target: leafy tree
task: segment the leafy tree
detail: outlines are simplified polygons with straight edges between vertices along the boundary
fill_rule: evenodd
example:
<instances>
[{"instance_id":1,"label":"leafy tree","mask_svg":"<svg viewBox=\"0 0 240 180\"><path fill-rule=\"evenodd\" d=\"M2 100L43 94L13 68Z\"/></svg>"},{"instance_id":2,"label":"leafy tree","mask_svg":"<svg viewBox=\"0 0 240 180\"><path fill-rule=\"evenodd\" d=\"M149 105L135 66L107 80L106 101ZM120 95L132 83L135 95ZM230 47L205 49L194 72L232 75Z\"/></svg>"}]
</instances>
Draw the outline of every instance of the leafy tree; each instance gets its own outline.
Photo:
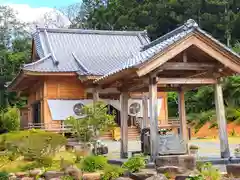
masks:
<instances>
[{"instance_id":1,"label":"leafy tree","mask_svg":"<svg viewBox=\"0 0 240 180\"><path fill-rule=\"evenodd\" d=\"M89 143L93 143L95 147L95 151L97 149L96 147L96 143L102 133L105 132L110 129L110 128L115 126L115 120L114 122L115 115L108 114L107 107L103 102L98 102L95 104L88 105L83 107L82 110L83 117L78 119L71 117L67 119L66 124L70 125L75 132L76 132L76 136L80 142Z\"/></svg>"},{"instance_id":2,"label":"leafy tree","mask_svg":"<svg viewBox=\"0 0 240 180\"><path fill-rule=\"evenodd\" d=\"M11 105L17 103L18 99L14 93L7 93L5 86L7 82L12 80L12 79L18 72L21 65L29 60L30 60L31 46L30 39L29 35L25 29L25 24L24 24L17 20L16 15L10 7L6 6L0 6L0 30L1 28L0 37L0 93L0 108L4 108L10 103ZM17 104L22 104L21 102Z\"/></svg>"}]
</instances>

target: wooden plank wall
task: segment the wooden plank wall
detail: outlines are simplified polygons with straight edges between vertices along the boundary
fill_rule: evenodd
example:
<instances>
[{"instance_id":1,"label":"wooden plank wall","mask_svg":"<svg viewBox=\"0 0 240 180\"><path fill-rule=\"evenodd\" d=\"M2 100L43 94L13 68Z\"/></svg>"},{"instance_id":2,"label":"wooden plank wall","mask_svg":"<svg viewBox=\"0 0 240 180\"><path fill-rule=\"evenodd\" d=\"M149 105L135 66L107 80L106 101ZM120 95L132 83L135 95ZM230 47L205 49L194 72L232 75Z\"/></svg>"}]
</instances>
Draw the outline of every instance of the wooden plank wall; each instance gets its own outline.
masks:
<instances>
[{"instance_id":1,"label":"wooden plank wall","mask_svg":"<svg viewBox=\"0 0 240 180\"><path fill-rule=\"evenodd\" d=\"M73 100L84 99L85 97L84 87L83 86L76 76L66 77L57 77L49 76L51 77L47 77L44 82L44 106L43 110L44 114L44 118L45 122L43 123L51 123L52 121L50 110L48 106L47 99L56 99ZM57 124L61 122L62 121L53 121Z\"/></svg>"},{"instance_id":2,"label":"wooden plank wall","mask_svg":"<svg viewBox=\"0 0 240 180\"><path fill-rule=\"evenodd\" d=\"M39 82L34 85L33 86L30 91L28 99L28 105L29 109L28 116L28 122L32 122L33 121L32 117L32 110L31 105L35 102L39 100L41 101L41 105L42 111L41 118L44 124L45 123L51 123L52 121L50 110L48 106L47 99L58 99L73 100L82 99L86 98L86 96L83 85L81 83L77 78L76 76L67 77L53 76L49 76L44 79L40 79ZM165 92L158 92L158 97L162 97L163 99L162 106L160 111L160 115L158 118L162 123L166 123L168 118L167 101L167 93ZM56 121L56 123L60 123L60 121Z\"/></svg>"}]
</instances>

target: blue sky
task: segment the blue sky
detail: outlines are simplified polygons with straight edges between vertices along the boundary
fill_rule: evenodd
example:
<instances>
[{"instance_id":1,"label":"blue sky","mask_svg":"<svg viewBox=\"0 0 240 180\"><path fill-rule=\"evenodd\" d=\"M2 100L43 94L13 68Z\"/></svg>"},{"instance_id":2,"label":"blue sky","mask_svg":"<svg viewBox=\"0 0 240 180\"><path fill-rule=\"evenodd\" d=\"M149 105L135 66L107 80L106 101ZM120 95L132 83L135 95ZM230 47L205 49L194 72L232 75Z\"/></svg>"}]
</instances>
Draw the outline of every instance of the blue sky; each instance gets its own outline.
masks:
<instances>
[{"instance_id":1,"label":"blue sky","mask_svg":"<svg viewBox=\"0 0 240 180\"><path fill-rule=\"evenodd\" d=\"M57 7L59 8L60 7L66 6L71 4L81 2L81 0L0 0L1 3L5 3L18 4L27 4L31 7L35 8L42 7L48 7L52 8Z\"/></svg>"}]
</instances>

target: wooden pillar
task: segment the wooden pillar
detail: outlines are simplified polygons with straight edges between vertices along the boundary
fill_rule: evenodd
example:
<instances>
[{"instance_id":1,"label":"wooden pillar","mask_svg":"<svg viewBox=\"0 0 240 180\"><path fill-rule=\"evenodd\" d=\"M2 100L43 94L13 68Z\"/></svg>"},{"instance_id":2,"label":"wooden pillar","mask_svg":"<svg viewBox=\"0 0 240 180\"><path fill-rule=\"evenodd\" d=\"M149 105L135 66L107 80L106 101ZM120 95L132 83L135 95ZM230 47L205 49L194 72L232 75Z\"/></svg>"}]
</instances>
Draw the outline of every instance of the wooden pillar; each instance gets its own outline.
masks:
<instances>
[{"instance_id":1,"label":"wooden pillar","mask_svg":"<svg viewBox=\"0 0 240 180\"><path fill-rule=\"evenodd\" d=\"M227 126L225 114L225 111L223 97L222 87L220 83L217 83L215 86L215 100L216 112L218 124L219 134L220 143L221 155L222 158L229 158L230 156L229 146L228 141Z\"/></svg>"},{"instance_id":2,"label":"wooden pillar","mask_svg":"<svg viewBox=\"0 0 240 180\"><path fill-rule=\"evenodd\" d=\"M99 93L97 88L94 88L93 91L93 103L95 103L99 101Z\"/></svg>"},{"instance_id":3,"label":"wooden pillar","mask_svg":"<svg viewBox=\"0 0 240 180\"><path fill-rule=\"evenodd\" d=\"M129 96L127 92L122 92L120 98L121 110L120 114L121 120L121 154L121 158L127 158L128 156L128 100Z\"/></svg>"},{"instance_id":4,"label":"wooden pillar","mask_svg":"<svg viewBox=\"0 0 240 180\"><path fill-rule=\"evenodd\" d=\"M142 98L143 110L143 115L142 128L146 128L148 126L149 122L147 121L149 121L148 110L148 97L145 93Z\"/></svg>"},{"instance_id":5,"label":"wooden pillar","mask_svg":"<svg viewBox=\"0 0 240 180\"><path fill-rule=\"evenodd\" d=\"M186 116L185 103L184 92L181 88L179 92L179 96L178 101L179 101L178 105L179 107L178 110L179 108L179 112L180 128L180 134L182 138L185 142L187 144L189 137L188 139L188 134L187 123Z\"/></svg>"},{"instance_id":6,"label":"wooden pillar","mask_svg":"<svg viewBox=\"0 0 240 180\"><path fill-rule=\"evenodd\" d=\"M150 104L150 136L151 154L151 161L155 161L156 158L158 154L158 145L159 147L158 138L158 112L157 95L157 78L155 77L151 77L149 81L149 96Z\"/></svg>"}]
</instances>

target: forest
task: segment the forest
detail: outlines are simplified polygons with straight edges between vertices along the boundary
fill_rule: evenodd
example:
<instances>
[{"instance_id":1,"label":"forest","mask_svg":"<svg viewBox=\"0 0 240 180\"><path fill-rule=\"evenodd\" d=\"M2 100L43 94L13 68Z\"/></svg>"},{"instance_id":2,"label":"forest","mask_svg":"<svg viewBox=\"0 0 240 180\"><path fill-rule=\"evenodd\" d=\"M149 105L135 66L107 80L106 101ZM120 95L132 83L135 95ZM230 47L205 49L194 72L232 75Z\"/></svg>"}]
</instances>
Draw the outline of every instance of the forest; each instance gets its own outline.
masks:
<instances>
[{"instance_id":1,"label":"forest","mask_svg":"<svg viewBox=\"0 0 240 180\"><path fill-rule=\"evenodd\" d=\"M71 24L68 28L94 29L107 30L147 30L150 39L153 40L159 37L181 25L190 18L195 20L201 28L205 30L238 53L240 53L240 0L83 0L77 5L71 5L60 10L62 14L66 15L69 19ZM13 106L20 107L24 105L25 101L24 97L19 98L15 93L10 93L6 91L6 84L14 78L23 64L29 62L31 57L31 35L29 31L29 24L22 23L17 19L17 15L11 8L4 6L0 6L0 100L1 112L8 108L6 107ZM186 92L185 96L188 118L189 122L194 123L198 129L207 122L211 122L212 126L216 126L215 109L213 90L212 86L206 86ZM223 79L223 85L224 101L226 109L226 114L228 121L233 121L240 124L240 76L234 76ZM169 108L169 117L177 117L178 97L176 93L170 92L168 98Z\"/></svg>"}]
</instances>

